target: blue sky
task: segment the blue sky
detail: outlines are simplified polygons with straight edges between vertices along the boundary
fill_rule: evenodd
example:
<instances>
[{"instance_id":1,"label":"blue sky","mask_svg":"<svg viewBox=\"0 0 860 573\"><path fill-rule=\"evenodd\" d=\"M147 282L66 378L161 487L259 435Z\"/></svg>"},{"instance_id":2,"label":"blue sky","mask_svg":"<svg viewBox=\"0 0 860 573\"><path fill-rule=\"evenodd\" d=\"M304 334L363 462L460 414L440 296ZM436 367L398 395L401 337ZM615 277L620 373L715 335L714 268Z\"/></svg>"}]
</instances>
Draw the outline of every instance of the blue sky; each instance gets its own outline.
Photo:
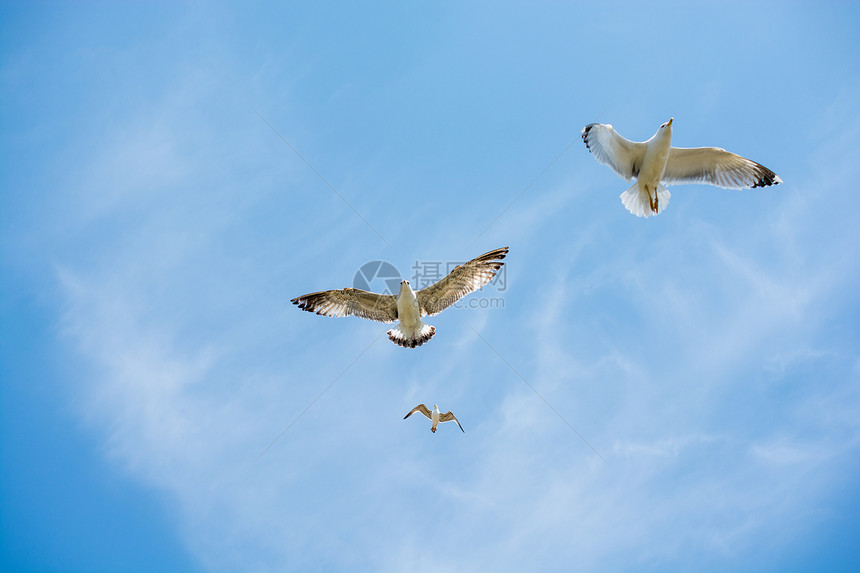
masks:
<instances>
[{"instance_id":1,"label":"blue sky","mask_svg":"<svg viewBox=\"0 0 860 573\"><path fill-rule=\"evenodd\" d=\"M332 571L537 570L754 571L857 570L860 517L860 200L852 170L860 154L860 10L855 3L431 3L403 5L164 3L3 3L0 8L0 357L0 501L0 569L23 571ZM503 299L495 308L456 308L432 319L437 337L416 351L387 342L384 324L301 313L288 301L303 293L348 286L366 261L387 260L407 276L416 261L457 262L509 245L506 289L485 288L474 300ZM673 186L671 206L657 218L636 219L617 198L629 185L591 157L579 137L587 122L612 123L626 138L645 140L671 116L676 146L721 146L773 168L785 182L774 188L734 191L702 186ZM433 435L426 420L401 419L419 401L455 411L467 433L445 424Z\"/></svg>"}]
</instances>

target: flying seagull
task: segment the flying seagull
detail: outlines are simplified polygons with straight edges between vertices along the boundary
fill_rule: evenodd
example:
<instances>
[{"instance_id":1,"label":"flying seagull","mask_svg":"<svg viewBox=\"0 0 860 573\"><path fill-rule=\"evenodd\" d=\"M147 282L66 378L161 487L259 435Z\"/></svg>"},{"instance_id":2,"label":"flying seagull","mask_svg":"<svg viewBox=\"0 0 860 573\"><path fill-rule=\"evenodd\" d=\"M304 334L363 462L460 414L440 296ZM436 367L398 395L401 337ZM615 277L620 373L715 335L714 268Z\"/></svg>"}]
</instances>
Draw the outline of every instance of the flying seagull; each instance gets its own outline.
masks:
<instances>
[{"instance_id":1,"label":"flying seagull","mask_svg":"<svg viewBox=\"0 0 860 573\"><path fill-rule=\"evenodd\" d=\"M317 292L294 298L291 302L303 310L331 317L353 316L388 323L400 321L398 325L387 332L390 340L399 346L413 348L420 346L431 339L435 333L435 327L422 322L421 317L437 315L464 297L489 283L504 263L499 260L506 258L509 249L505 247L491 251L455 268L445 277L436 283L418 291L413 291L408 280L402 280L398 295L384 295L353 288Z\"/></svg>"},{"instance_id":2,"label":"flying seagull","mask_svg":"<svg viewBox=\"0 0 860 573\"><path fill-rule=\"evenodd\" d=\"M434 405L434 408L432 412L422 403L411 410L404 418L404 420L416 412L419 412L423 414L432 421L431 432L435 433L437 429L437 425L441 422L455 421L463 433L465 433L462 426L452 412L440 413L438 405Z\"/></svg>"},{"instance_id":3,"label":"flying seagull","mask_svg":"<svg viewBox=\"0 0 860 573\"><path fill-rule=\"evenodd\" d=\"M679 148L671 146L673 117L664 123L650 139L644 142L635 142L622 137L608 124L589 124L582 131L582 138L589 150L599 162L608 165L619 175L629 181L636 177L636 182L621 195L622 202L629 212L640 217L661 213L668 205L670 194L664 185L702 183L733 189L763 187L777 184L782 181L774 172L760 164L720 148L711 147L693 148Z\"/></svg>"}]
</instances>

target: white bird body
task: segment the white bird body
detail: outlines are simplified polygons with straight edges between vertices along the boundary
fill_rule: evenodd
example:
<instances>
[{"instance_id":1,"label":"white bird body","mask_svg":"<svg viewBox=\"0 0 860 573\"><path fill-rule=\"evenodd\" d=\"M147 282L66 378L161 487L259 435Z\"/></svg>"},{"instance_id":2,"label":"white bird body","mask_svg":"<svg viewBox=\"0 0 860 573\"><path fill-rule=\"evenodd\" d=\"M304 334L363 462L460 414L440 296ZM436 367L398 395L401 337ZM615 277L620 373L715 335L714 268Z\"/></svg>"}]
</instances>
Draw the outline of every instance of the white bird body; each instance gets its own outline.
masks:
<instances>
[{"instance_id":1,"label":"white bird body","mask_svg":"<svg viewBox=\"0 0 860 573\"><path fill-rule=\"evenodd\" d=\"M649 140L644 143L646 147L637 179L638 186L647 193L652 209L656 214L658 208L657 202L659 199L657 193L666 168L671 147L672 133L672 118L667 123L663 124ZM653 194L653 201L650 200Z\"/></svg>"},{"instance_id":2,"label":"white bird body","mask_svg":"<svg viewBox=\"0 0 860 573\"><path fill-rule=\"evenodd\" d=\"M435 333L435 327L425 324L421 319L420 305L416 294L408 280L402 280L401 288L397 295L397 310L400 323L394 328L389 331L389 337L393 340L429 340Z\"/></svg>"},{"instance_id":3,"label":"white bird body","mask_svg":"<svg viewBox=\"0 0 860 573\"><path fill-rule=\"evenodd\" d=\"M353 288L317 292L294 298L291 302L303 310L330 317L354 316L386 323L400 322L387 332L390 340L401 347L414 348L430 340L435 334L435 327L424 323L420 318L438 314L464 297L488 284L504 264L501 260L505 258L509 249L505 247L491 251L456 267L441 280L417 292L413 290L407 280L401 281L401 287L397 295L379 294Z\"/></svg>"},{"instance_id":4,"label":"white bird body","mask_svg":"<svg viewBox=\"0 0 860 573\"><path fill-rule=\"evenodd\" d=\"M760 164L720 148L711 147L693 148L671 147L673 118L669 118L650 139L644 142L634 142L620 136L610 124L589 124L582 131L582 137L587 147L599 162L608 165L619 175L629 181L635 177L636 182L621 195L622 203L632 213L641 217L657 214L667 207L671 195L665 185L684 183L704 183L726 188L739 189L749 187L761 187L778 184L782 181L774 172Z\"/></svg>"},{"instance_id":5,"label":"white bird body","mask_svg":"<svg viewBox=\"0 0 860 573\"><path fill-rule=\"evenodd\" d=\"M408 327L413 327L419 324L421 316L417 297L408 280L403 280L401 283L401 288L397 296L398 316L402 325Z\"/></svg>"},{"instance_id":6,"label":"white bird body","mask_svg":"<svg viewBox=\"0 0 860 573\"><path fill-rule=\"evenodd\" d=\"M431 411L422 403L411 410L404 418L405 419L409 417L415 412L419 412L421 413L431 420L431 432L435 434L438 424L441 423L451 421L455 421L462 431L465 432L462 426L452 412L441 413L437 405L434 404L434 409Z\"/></svg>"},{"instance_id":7,"label":"white bird body","mask_svg":"<svg viewBox=\"0 0 860 573\"><path fill-rule=\"evenodd\" d=\"M438 405L434 405L434 409L431 414L431 423L432 421L431 429L431 433L435 433L438 425L441 413L438 408Z\"/></svg>"}]
</instances>

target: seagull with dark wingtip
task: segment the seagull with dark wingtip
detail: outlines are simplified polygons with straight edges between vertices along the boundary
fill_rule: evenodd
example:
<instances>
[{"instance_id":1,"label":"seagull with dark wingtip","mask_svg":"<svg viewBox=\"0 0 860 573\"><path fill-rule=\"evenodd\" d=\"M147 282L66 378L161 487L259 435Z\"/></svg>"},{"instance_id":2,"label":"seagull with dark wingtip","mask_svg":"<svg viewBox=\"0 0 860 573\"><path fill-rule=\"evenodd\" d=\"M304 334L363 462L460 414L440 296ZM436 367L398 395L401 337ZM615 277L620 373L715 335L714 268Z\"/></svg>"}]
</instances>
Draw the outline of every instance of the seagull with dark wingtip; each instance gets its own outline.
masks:
<instances>
[{"instance_id":1,"label":"seagull with dark wingtip","mask_svg":"<svg viewBox=\"0 0 860 573\"><path fill-rule=\"evenodd\" d=\"M620 136L610 124L589 124L582 131L582 138L588 149L599 162L609 166L619 175L629 181L636 177L636 182L621 195L622 203L629 212L640 217L661 213L667 206L671 195L664 185L702 183L733 189L762 187L779 184L782 180L772 171L760 164L720 148L713 147L681 148L671 146L673 118L669 118L650 139L644 142L635 142Z\"/></svg>"},{"instance_id":2,"label":"seagull with dark wingtip","mask_svg":"<svg viewBox=\"0 0 860 573\"><path fill-rule=\"evenodd\" d=\"M438 424L444 422L455 421L463 433L465 432L458 420L451 411L444 413L440 413L438 406L434 404L434 408L432 412L422 403L411 410L404 418L404 420L416 412L420 412L430 419L432 423L431 430L432 434L436 432Z\"/></svg>"},{"instance_id":3,"label":"seagull with dark wingtip","mask_svg":"<svg viewBox=\"0 0 860 573\"><path fill-rule=\"evenodd\" d=\"M355 316L376 321L390 323L400 321L398 325L387 332L390 340L401 347L414 348L430 340L435 335L436 327L424 323L420 318L438 314L469 294L489 283L504 264L501 260L505 258L509 249L505 247L491 251L456 267L445 277L432 285L414 292L408 280L402 281L400 290L397 295L384 295L353 288L317 292L294 298L291 302L303 310L330 317Z\"/></svg>"}]
</instances>

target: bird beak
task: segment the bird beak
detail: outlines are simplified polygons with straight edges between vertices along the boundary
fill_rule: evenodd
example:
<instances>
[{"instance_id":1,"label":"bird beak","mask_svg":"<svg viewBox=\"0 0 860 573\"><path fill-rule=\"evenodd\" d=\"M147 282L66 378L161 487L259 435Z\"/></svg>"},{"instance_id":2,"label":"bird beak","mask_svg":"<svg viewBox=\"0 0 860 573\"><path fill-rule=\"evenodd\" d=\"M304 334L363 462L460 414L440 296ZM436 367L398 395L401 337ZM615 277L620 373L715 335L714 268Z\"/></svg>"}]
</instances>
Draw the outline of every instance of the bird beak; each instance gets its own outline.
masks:
<instances>
[{"instance_id":1,"label":"bird beak","mask_svg":"<svg viewBox=\"0 0 860 573\"><path fill-rule=\"evenodd\" d=\"M670 118L670 119L667 123L667 127L672 125L674 118Z\"/></svg>"}]
</instances>

